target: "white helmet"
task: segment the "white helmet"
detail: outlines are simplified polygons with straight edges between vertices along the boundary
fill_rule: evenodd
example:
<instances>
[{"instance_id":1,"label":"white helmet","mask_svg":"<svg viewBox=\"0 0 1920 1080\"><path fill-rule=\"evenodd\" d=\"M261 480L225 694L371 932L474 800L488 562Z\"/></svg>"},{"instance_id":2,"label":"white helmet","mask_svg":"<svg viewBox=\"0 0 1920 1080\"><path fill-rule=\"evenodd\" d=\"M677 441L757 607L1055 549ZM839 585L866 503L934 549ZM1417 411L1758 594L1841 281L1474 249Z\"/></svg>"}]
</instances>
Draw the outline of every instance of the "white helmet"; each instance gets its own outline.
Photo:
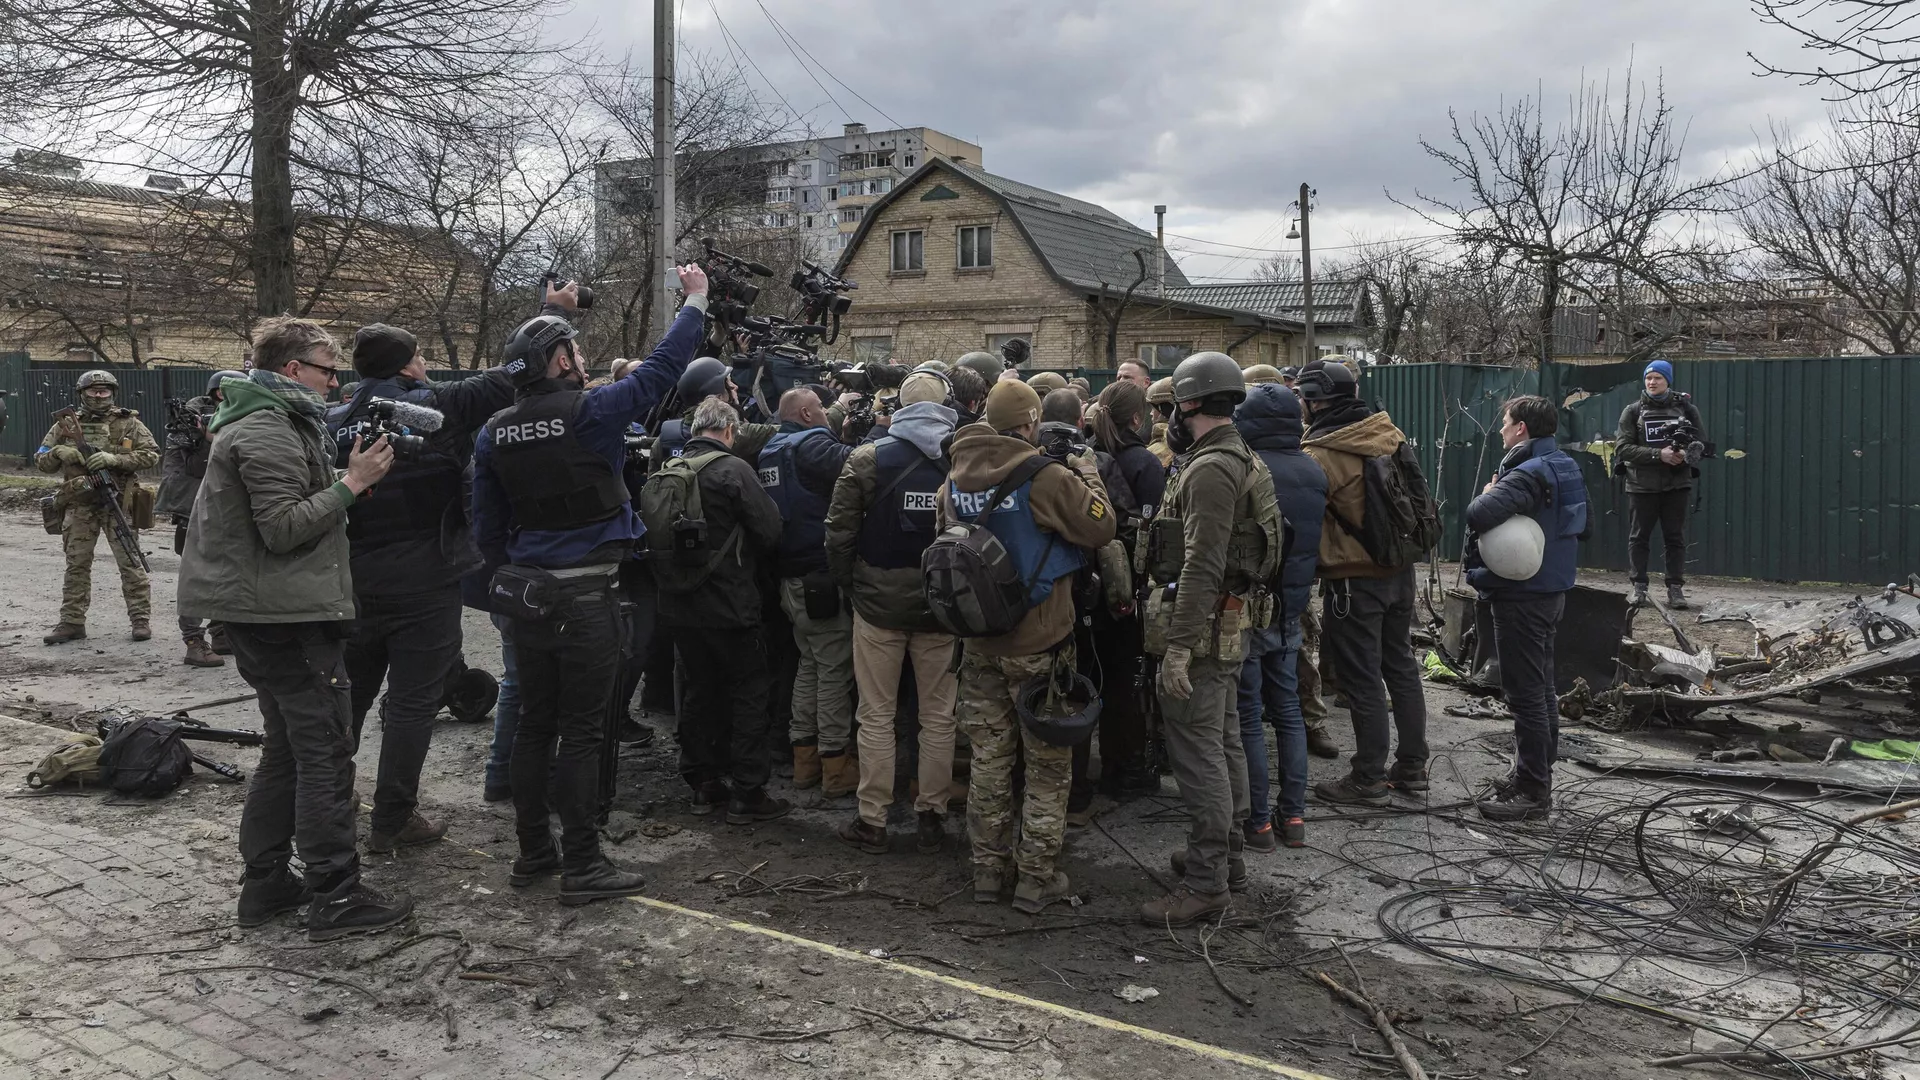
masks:
<instances>
[{"instance_id":1,"label":"white helmet","mask_svg":"<svg viewBox=\"0 0 1920 1080\"><path fill-rule=\"evenodd\" d=\"M1545 540L1542 528L1532 516L1515 515L1478 538L1478 546L1481 559L1494 574L1510 581L1526 581L1539 572L1543 561Z\"/></svg>"}]
</instances>

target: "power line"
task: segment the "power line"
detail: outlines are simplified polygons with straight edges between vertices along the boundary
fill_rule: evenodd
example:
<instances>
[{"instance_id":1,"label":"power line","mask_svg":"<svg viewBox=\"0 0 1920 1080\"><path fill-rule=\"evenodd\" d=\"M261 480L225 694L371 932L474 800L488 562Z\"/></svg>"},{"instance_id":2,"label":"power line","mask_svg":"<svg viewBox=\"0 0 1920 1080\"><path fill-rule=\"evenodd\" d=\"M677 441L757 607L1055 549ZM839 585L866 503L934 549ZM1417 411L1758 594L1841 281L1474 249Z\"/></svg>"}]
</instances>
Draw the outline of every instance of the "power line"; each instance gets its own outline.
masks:
<instances>
[{"instance_id":1,"label":"power line","mask_svg":"<svg viewBox=\"0 0 1920 1080\"><path fill-rule=\"evenodd\" d=\"M1277 249L1220 242L1169 232L1167 236L1216 247L1273 254L1296 254L1298 247ZM1316 245L1315 251L1343 250L1387 244L1427 242L1448 237L1453 234L1432 234L1424 236L1398 238L1386 241L1374 241L1343 245Z\"/></svg>"},{"instance_id":2,"label":"power line","mask_svg":"<svg viewBox=\"0 0 1920 1080\"><path fill-rule=\"evenodd\" d=\"M748 64L789 111L790 115L797 117L804 115L794 108L791 104L758 66L746 49L731 32L720 15L715 0L708 0L709 6L715 16L716 22L729 44L729 53L733 60L738 71L740 58L744 57ZM734 48L737 44L740 56L734 56Z\"/></svg>"},{"instance_id":3,"label":"power line","mask_svg":"<svg viewBox=\"0 0 1920 1080\"><path fill-rule=\"evenodd\" d=\"M863 103L877 112L897 129L904 129L903 125L838 77L828 68L814 57L812 53L776 19L760 0L755 1L779 34L791 40L793 45L798 47L821 71Z\"/></svg>"},{"instance_id":4,"label":"power line","mask_svg":"<svg viewBox=\"0 0 1920 1080\"><path fill-rule=\"evenodd\" d=\"M783 29L762 4L760 9L775 29L777 37L793 57L796 62L809 77L826 95L828 99L841 114L843 118L849 114L843 107L801 58L799 52L795 52L795 44L789 40Z\"/></svg>"}]
</instances>

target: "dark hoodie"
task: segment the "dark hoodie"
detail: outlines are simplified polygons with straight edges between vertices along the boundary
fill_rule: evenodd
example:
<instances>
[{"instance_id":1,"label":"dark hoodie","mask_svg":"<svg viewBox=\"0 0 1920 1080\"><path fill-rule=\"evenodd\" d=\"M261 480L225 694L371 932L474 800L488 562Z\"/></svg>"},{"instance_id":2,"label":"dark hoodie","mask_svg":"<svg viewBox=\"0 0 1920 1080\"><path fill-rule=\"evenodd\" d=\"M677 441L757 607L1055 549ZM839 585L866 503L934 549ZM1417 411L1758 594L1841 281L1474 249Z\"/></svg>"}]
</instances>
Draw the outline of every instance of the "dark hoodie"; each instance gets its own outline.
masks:
<instances>
[{"instance_id":1,"label":"dark hoodie","mask_svg":"<svg viewBox=\"0 0 1920 1080\"><path fill-rule=\"evenodd\" d=\"M1317 567L1328 486L1326 475L1318 464L1301 449L1302 433L1301 407L1293 392L1275 383L1250 387L1247 399L1235 410L1234 425L1267 466L1273 478L1277 503L1293 535L1282 572L1283 621L1306 610Z\"/></svg>"}]
</instances>

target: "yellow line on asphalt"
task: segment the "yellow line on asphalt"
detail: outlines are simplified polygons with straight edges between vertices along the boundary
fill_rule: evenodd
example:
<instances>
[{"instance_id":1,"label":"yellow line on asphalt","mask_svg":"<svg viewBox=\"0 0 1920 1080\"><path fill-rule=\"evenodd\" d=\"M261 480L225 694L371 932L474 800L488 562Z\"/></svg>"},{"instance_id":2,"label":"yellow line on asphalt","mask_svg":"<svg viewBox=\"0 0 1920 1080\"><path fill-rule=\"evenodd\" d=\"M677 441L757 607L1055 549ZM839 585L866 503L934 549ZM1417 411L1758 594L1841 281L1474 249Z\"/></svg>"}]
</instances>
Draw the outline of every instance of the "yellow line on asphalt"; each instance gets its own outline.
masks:
<instances>
[{"instance_id":1,"label":"yellow line on asphalt","mask_svg":"<svg viewBox=\"0 0 1920 1080\"><path fill-rule=\"evenodd\" d=\"M1208 1058L1298 1080L1334 1080L1326 1076L1289 1067L1276 1062L974 982L786 933L753 923L741 921L647 897L632 897L632 901L661 911L702 920L736 932L760 936L846 960L876 965L992 999L1031 1008L1095 1027L1126 1034Z\"/></svg>"}]
</instances>

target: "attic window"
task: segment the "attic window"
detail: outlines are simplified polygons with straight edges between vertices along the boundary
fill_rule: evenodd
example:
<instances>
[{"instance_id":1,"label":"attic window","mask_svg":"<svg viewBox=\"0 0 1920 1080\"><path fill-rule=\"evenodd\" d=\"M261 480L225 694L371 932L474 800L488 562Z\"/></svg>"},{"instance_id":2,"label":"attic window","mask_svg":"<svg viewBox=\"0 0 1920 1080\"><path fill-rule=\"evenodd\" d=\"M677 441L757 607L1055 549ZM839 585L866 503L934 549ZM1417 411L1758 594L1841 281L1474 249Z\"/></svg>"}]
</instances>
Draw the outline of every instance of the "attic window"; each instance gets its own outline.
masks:
<instances>
[{"instance_id":1,"label":"attic window","mask_svg":"<svg viewBox=\"0 0 1920 1080\"><path fill-rule=\"evenodd\" d=\"M921 196L921 201L935 201L959 199L959 195L944 184L937 184Z\"/></svg>"}]
</instances>

